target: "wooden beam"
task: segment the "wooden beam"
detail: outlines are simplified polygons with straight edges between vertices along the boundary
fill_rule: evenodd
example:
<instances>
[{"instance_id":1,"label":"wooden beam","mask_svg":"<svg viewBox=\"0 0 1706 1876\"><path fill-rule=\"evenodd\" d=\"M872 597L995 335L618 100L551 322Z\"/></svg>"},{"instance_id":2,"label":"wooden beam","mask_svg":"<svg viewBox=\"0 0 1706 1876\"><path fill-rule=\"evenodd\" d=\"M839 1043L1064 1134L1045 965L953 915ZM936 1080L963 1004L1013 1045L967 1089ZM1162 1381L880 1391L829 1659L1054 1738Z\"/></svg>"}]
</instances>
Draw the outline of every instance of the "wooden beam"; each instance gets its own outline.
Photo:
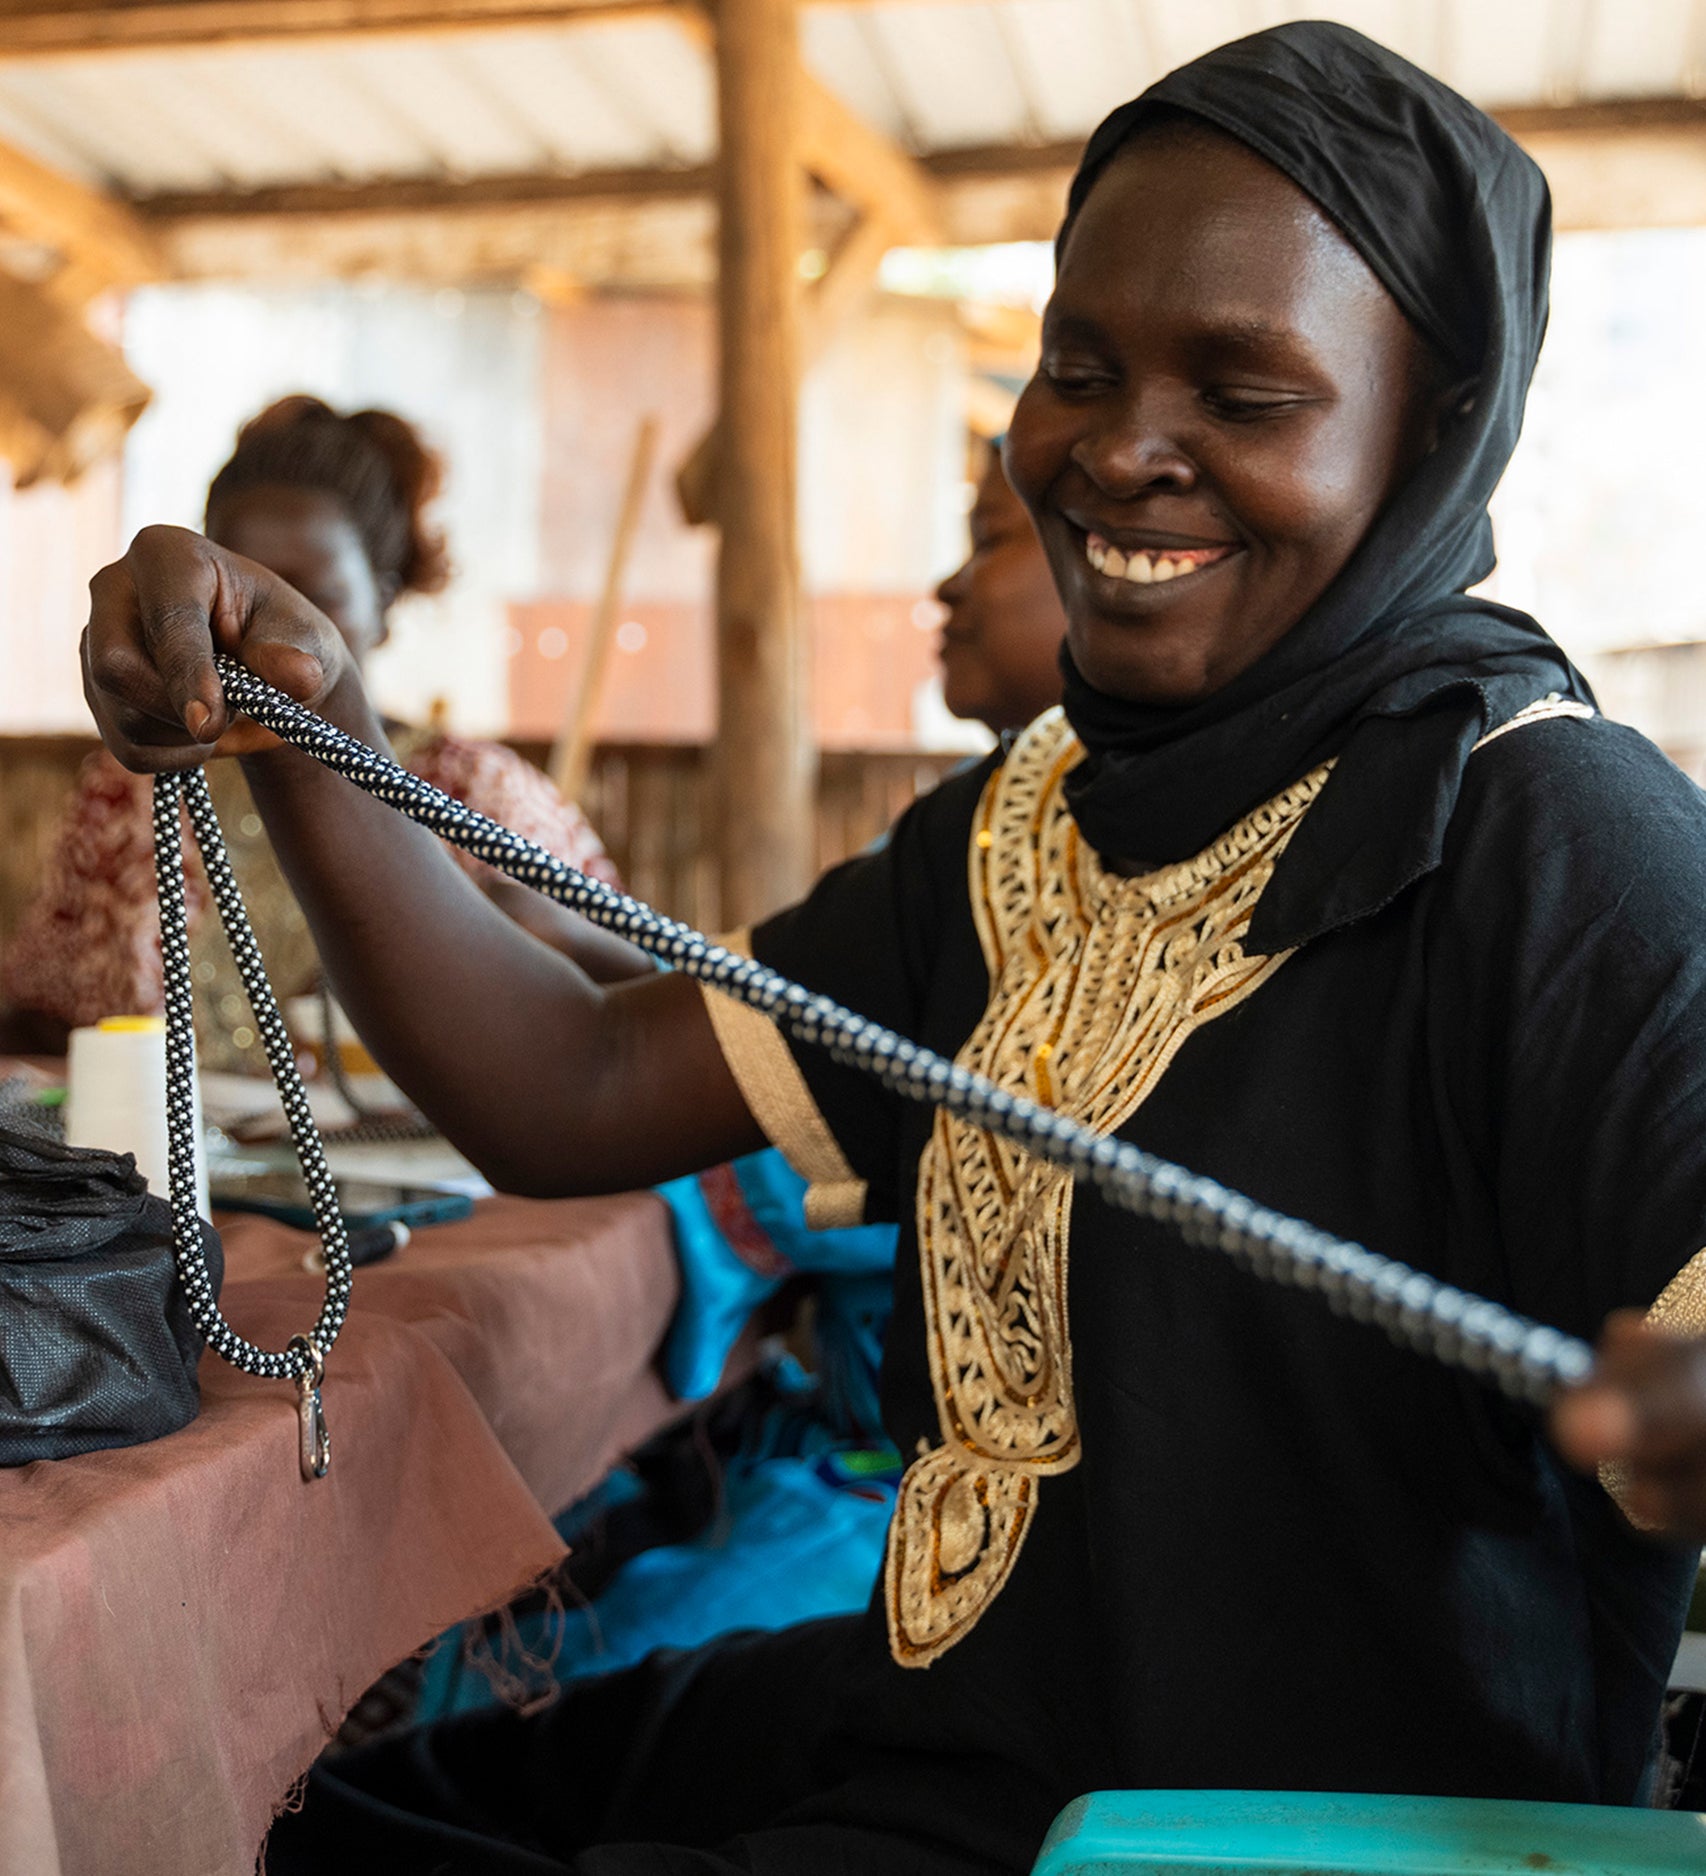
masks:
<instances>
[{"instance_id":1,"label":"wooden beam","mask_svg":"<svg viewBox=\"0 0 1706 1876\"><path fill-rule=\"evenodd\" d=\"M1035 145L995 145L945 149L923 155L917 161L938 185L969 179L1012 180L1041 175L1049 178L1062 174L1071 177L1083 148L1082 141L1064 140Z\"/></svg>"},{"instance_id":2,"label":"wooden beam","mask_svg":"<svg viewBox=\"0 0 1706 1876\"><path fill-rule=\"evenodd\" d=\"M800 159L806 171L837 196L861 210L879 215L893 234L891 245L934 245L942 239L941 217L931 176L920 163L856 113L823 83L802 73L802 111Z\"/></svg>"},{"instance_id":3,"label":"wooden beam","mask_svg":"<svg viewBox=\"0 0 1706 1876\"><path fill-rule=\"evenodd\" d=\"M135 205L143 232L166 248L171 268L197 276L290 276L391 272L412 278L517 278L533 258L599 285L693 285L711 278L709 207L715 174L708 168L483 178L459 183L420 180L151 198ZM1684 99L1508 114L1513 127L1550 176L1561 229L1706 224L1706 107ZM916 160L929 184L941 240L952 246L1052 237L1060 221L1077 145L947 150ZM826 163L850 189L858 185L857 165Z\"/></svg>"},{"instance_id":4,"label":"wooden beam","mask_svg":"<svg viewBox=\"0 0 1706 1876\"><path fill-rule=\"evenodd\" d=\"M187 220L388 215L519 207L644 204L710 200L715 188L715 168L706 165L673 169L605 169L576 172L531 172L491 175L454 181L436 177L402 177L353 184L325 183L285 185L251 190L160 194L133 199L132 206L145 223L180 223Z\"/></svg>"},{"instance_id":5,"label":"wooden beam","mask_svg":"<svg viewBox=\"0 0 1706 1876\"><path fill-rule=\"evenodd\" d=\"M48 289L64 304L77 305L105 287L132 284L160 276L166 269L164 254L153 233L131 209L45 165L15 147L0 143L0 220L12 234L52 249L63 259L62 278Z\"/></svg>"},{"instance_id":6,"label":"wooden beam","mask_svg":"<svg viewBox=\"0 0 1706 1876\"><path fill-rule=\"evenodd\" d=\"M482 282L523 285L544 273L578 281L585 290L708 291L715 277L715 208L711 196L691 200L621 204L598 202L425 209L410 213L378 212L172 218L155 221L174 278L287 283L321 279L384 279L456 286Z\"/></svg>"},{"instance_id":7,"label":"wooden beam","mask_svg":"<svg viewBox=\"0 0 1706 1876\"><path fill-rule=\"evenodd\" d=\"M236 42L251 44L376 35L442 35L642 16L677 15L700 11L699 0L121 0L105 5L96 0L0 0L0 58L92 54L143 49L200 47ZM868 0L828 0L835 5L865 4Z\"/></svg>"},{"instance_id":8,"label":"wooden beam","mask_svg":"<svg viewBox=\"0 0 1706 1876\"><path fill-rule=\"evenodd\" d=\"M686 0L444 0L240 0L120 0L116 5L87 0L0 0L0 58L81 55L163 48L182 49L234 43L257 44L377 35L437 35L679 13Z\"/></svg>"},{"instance_id":9,"label":"wooden beam","mask_svg":"<svg viewBox=\"0 0 1706 1876\"><path fill-rule=\"evenodd\" d=\"M1518 138L1545 174L1552 192L1555 226L1562 231L1571 231L1706 225L1706 122L1694 129L1636 129L1606 132L1537 131Z\"/></svg>"},{"instance_id":10,"label":"wooden beam","mask_svg":"<svg viewBox=\"0 0 1706 1876\"><path fill-rule=\"evenodd\" d=\"M705 165L672 169L627 169L507 174L457 180L438 177L385 179L355 184L297 184L251 190L161 194L134 199L135 211L151 221L181 221L193 218L391 214L513 206L675 201L708 196L715 188L715 167ZM942 241L943 229L934 181L926 168L853 113L817 81L801 75L811 132L804 140L803 165L825 187L865 215L876 214L890 233L889 245L929 245Z\"/></svg>"},{"instance_id":11,"label":"wooden beam","mask_svg":"<svg viewBox=\"0 0 1706 1876\"><path fill-rule=\"evenodd\" d=\"M1706 133L1706 99L1686 97L1657 97L1621 100L1603 100L1570 104L1500 107L1491 113L1513 138L1526 143L1530 137L1556 134L1599 135L1636 130L1680 129Z\"/></svg>"},{"instance_id":12,"label":"wooden beam","mask_svg":"<svg viewBox=\"0 0 1706 1876\"><path fill-rule=\"evenodd\" d=\"M838 241L824 274L814 282L802 310L802 365L809 370L869 302L874 293L881 259L896 244L879 216L868 214L857 216ZM675 485L682 513L691 526L701 526L716 521L718 505L720 421L713 421L676 471Z\"/></svg>"},{"instance_id":13,"label":"wooden beam","mask_svg":"<svg viewBox=\"0 0 1706 1876\"><path fill-rule=\"evenodd\" d=\"M781 907L804 891L813 876L813 812L816 760L811 728L806 637L800 600L796 528L799 255L803 182L798 160L799 60L796 0L719 0L716 25L718 114L720 128L719 279L720 532L716 580L719 728L713 769L722 923L733 928Z\"/></svg>"},{"instance_id":14,"label":"wooden beam","mask_svg":"<svg viewBox=\"0 0 1706 1876\"><path fill-rule=\"evenodd\" d=\"M0 451L10 462L16 484L21 487L40 481L72 481L101 457L112 453L149 400L149 393L115 348L96 337L82 321L48 292L0 273L0 329L6 336L0 355Z\"/></svg>"},{"instance_id":15,"label":"wooden beam","mask_svg":"<svg viewBox=\"0 0 1706 1876\"><path fill-rule=\"evenodd\" d=\"M881 262L890 249L901 244L892 226L877 209L860 212L833 248L823 275L815 281L805 310L803 351L808 365L820 359L834 341L866 308L875 293Z\"/></svg>"},{"instance_id":16,"label":"wooden beam","mask_svg":"<svg viewBox=\"0 0 1706 1876\"><path fill-rule=\"evenodd\" d=\"M805 171L833 195L867 216L878 216L893 233L891 244L932 245L943 239L933 183L917 160L852 109L804 65L797 77L800 161ZM714 54L716 0L701 0L700 6L680 18L682 30Z\"/></svg>"}]
</instances>

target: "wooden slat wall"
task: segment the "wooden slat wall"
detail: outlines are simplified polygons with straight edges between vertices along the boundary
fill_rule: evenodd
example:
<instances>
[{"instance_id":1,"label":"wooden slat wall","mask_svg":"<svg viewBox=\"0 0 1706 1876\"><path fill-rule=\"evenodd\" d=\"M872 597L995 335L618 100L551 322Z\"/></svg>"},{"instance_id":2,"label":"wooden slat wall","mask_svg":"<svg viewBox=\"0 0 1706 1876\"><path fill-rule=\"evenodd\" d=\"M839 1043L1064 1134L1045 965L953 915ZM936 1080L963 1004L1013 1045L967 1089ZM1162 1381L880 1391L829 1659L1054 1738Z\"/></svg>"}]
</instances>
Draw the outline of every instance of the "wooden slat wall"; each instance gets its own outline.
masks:
<instances>
[{"instance_id":1,"label":"wooden slat wall","mask_svg":"<svg viewBox=\"0 0 1706 1876\"><path fill-rule=\"evenodd\" d=\"M715 932L722 927L706 793L706 751L699 747L620 744L600 747L583 805L611 851L631 892L645 901L697 927ZM931 787L964 758L955 755L884 752L825 751L821 757L816 810L815 862L818 872L860 850L887 829L917 794ZM534 762L543 762L544 745L518 741L516 746Z\"/></svg>"},{"instance_id":2,"label":"wooden slat wall","mask_svg":"<svg viewBox=\"0 0 1706 1876\"><path fill-rule=\"evenodd\" d=\"M79 765L96 745L92 737L68 735L0 737L0 952L4 948L45 867L63 803L75 779Z\"/></svg>"},{"instance_id":3,"label":"wooden slat wall","mask_svg":"<svg viewBox=\"0 0 1706 1876\"><path fill-rule=\"evenodd\" d=\"M697 746L609 745L599 749L584 804L636 896L705 930L721 926L704 793L705 751ZM64 800L94 739L67 735L0 737L0 950L4 947L42 872ZM919 790L930 787L961 758L955 756L837 751L823 757L817 806L816 855L820 870L857 851L888 827ZM516 746L534 762L543 762L544 745L522 742Z\"/></svg>"}]
</instances>

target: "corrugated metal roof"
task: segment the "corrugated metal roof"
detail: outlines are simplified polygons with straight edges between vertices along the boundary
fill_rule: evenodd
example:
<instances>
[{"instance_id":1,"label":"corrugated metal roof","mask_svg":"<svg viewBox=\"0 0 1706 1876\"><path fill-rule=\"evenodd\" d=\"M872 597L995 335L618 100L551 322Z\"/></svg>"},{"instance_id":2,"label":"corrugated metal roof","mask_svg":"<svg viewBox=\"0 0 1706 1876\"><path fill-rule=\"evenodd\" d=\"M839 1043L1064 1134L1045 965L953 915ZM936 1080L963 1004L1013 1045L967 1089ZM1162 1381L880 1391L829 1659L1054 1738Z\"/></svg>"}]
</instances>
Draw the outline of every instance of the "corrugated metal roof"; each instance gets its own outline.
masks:
<instances>
[{"instance_id":1,"label":"corrugated metal roof","mask_svg":"<svg viewBox=\"0 0 1706 1876\"><path fill-rule=\"evenodd\" d=\"M713 74L703 40L658 17L432 36L363 38L0 60L0 135L71 174L133 196L279 185L698 164L711 154L715 139ZM1335 6L1262 0L871 0L808 8L802 25L807 61L859 113L913 151L1073 139L1163 71L1223 40L1290 17L1333 15L1386 42L1490 106L1699 94L1706 89L1706 7L1693 0L1343 0Z\"/></svg>"}]
</instances>

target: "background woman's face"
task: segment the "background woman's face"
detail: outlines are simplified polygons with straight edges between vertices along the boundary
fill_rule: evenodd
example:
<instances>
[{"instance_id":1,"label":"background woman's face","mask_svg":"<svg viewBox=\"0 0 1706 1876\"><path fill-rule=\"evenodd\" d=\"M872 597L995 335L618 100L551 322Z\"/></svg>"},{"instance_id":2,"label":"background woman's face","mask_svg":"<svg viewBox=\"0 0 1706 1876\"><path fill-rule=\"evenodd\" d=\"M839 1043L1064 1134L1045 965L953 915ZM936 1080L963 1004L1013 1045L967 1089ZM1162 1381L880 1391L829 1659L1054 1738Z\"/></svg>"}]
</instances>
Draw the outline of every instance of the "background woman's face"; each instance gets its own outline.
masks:
<instances>
[{"instance_id":1,"label":"background woman's face","mask_svg":"<svg viewBox=\"0 0 1706 1876\"><path fill-rule=\"evenodd\" d=\"M941 637L944 701L957 717L982 721L996 732L1020 727L1060 700L1061 681L1058 654L1066 623L1047 560L1027 512L1012 491L998 459L992 458L980 482L970 518L970 558L937 587L937 597L948 610Z\"/></svg>"},{"instance_id":2,"label":"background woman's face","mask_svg":"<svg viewBox=\"0 0 1706 1876\"><path fill-rule=\"evenodd\" d=\"M1068 614L1068 639L1081 672L1097 689L1135 701L1184 705L1222 688L1275 644L1325 590L1427 445L1431 384L1426 347L1361 258L1303 191L1241 144L1211 131L1165 129L1136 138L1097 181L1070 235L1044 322L1040 368L1021 399L1007 441L1007 472L1034 516Z\"/></svg>"},{"instance_id":3,"label":"background woman's face","mask_svg":"<svg viewBox=\"0 0 1706 1876\"><path fill-rule=\"evenodd\" d=\"M376 578L359 532L341 501L327 493L285 485L252 487L226 498L209 518L208 535L220 545L272 571L324 613L342 635L359 664L386 636L385 608Z\"/></svg>"}]
</instances>

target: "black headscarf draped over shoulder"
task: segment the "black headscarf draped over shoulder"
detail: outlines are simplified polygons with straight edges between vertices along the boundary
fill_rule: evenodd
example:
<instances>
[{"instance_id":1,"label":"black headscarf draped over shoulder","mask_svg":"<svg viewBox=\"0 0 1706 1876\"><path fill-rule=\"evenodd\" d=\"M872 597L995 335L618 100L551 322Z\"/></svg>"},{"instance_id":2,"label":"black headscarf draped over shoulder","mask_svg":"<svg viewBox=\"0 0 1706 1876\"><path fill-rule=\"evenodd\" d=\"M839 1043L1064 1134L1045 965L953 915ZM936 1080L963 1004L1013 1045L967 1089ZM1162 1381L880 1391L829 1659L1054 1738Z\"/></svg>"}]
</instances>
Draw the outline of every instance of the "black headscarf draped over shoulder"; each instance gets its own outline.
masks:
<instances>
[{"instance_id":1,"label":"black headscarf draped over shoulder","mask_svg":"<svg viewBox=\"0 0 1706 1876\"><path fill-rule=\"evenodd\" d=\"M1347 27L1306 21L1240 39L1172 73L1106 119L1091 138L1073 184L1057 250L1064 253L1078 212L1110 160L1159 115L1184 112L1248 145L1304 190L1341 229L1412 322L1474 387L1466 408L1376 521L1345 568L1300 622L1249 670L1201 703L1171 709L1127 703L1092 689L1065 655L1067 717L1089 752L1067 784L1073 811L1090 842L1105 855L1157 864L1186 857L1329 755L1340 761L1261 904L1251 944L1280 949L1376 909L1436 863L1467 755L1481 735L1548 693L1591 702L1587 684L1533 619L1464 593L1495 565L1487 505L1514 448L1547 317L1551 202L1540 170L1488 116L1437 80Z\"/></svg>"}]
</instances>

